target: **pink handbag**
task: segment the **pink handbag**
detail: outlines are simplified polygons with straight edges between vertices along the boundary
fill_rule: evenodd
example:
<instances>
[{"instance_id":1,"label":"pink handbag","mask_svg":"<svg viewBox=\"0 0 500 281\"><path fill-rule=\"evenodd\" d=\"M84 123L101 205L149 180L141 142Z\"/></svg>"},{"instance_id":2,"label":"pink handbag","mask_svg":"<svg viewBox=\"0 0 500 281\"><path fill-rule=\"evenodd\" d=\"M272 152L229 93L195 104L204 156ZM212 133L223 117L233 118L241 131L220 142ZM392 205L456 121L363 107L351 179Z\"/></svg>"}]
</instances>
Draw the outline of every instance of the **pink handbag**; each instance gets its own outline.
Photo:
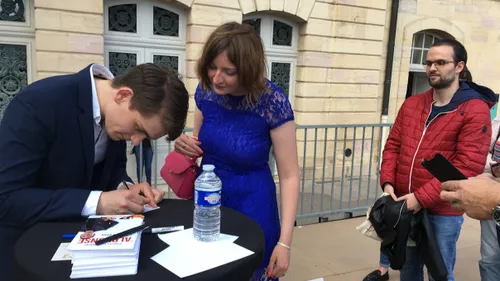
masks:
<instances>
[{"instance_id":1,"label":"pink handbag","mask_svg":"<svg viewBox=\"0 0 500 281\"><path fill-rule=\"evenodd\" d=\"M192 199L194 190L194 183L196 179L199 167L197 163L192 159L186 156L175 151L172 151L165 159L165 163L160 172L161 176L173 191L179 198L188 199Z\"/></svg>"}]
</instances>

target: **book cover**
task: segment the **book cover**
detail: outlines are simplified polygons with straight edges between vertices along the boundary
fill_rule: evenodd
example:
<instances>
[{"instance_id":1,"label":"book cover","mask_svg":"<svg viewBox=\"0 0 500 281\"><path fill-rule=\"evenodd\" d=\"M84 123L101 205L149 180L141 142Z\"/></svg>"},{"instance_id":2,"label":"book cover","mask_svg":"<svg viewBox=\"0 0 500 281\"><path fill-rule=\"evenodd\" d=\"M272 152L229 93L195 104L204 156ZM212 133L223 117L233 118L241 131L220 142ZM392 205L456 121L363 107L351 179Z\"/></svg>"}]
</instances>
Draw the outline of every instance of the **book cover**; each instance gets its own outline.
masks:
<instances>
[{"instance_id":1,"label":"book cover","mask_svg":"<svg viewBox=\"0 0 500 281\"><path fill-rule=\"evenodd\" d=\"M94 220L92 229L89 229L89 223L86 224L87 228L78 232L68 247L69 250L77 252L84 251L133 251L137 243L140 238L141 232L136 233L116 239L112 241L99 246L95 245L95 242L104 238L140 225L143 224L144 216L139 214L133 215L119 215L97 216L93 216L89 217L89 220Z\"/></svg>"}]
</instances>

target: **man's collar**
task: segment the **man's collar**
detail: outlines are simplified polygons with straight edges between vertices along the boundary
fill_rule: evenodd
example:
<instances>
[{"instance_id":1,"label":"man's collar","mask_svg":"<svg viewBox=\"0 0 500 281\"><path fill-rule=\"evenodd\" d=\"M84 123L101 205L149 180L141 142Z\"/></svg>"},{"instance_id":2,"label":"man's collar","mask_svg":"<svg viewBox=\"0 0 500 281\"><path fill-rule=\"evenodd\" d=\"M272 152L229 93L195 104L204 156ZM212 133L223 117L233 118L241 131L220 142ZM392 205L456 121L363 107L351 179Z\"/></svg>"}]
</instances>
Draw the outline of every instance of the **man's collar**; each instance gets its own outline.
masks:
<instances>
[{"instance_id":1,"label":"man's collar","mask_svg":"<svg viewBox=\"0 0 500 281\"><path fill-rule=\"evenodd\" d=\"M101 113L100 108L94 76L109 80L112 80L115 76L103 65L95 63L90 68L90 73L92 92L93 114L94 119L97 125L101 122Z\"/></svg>"}]
</instances>

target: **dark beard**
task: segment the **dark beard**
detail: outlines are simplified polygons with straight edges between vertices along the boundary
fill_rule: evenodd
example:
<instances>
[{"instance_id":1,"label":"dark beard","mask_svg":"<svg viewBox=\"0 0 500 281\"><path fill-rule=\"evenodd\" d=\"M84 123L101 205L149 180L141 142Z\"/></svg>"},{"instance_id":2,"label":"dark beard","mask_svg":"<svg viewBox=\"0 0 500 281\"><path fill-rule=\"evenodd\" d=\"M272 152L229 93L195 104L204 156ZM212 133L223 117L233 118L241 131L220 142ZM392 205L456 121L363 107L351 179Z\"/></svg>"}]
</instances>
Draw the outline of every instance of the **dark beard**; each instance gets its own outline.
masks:
<instances>
[{"instance_id":1,"label":"dark beard","mask_svg":"<svg viewBox=\"0 0 500 281\"><path fill-rule=\"evenodd\" d=\"M454 82L455 78L456 77L446 78L445 78L441 76L439 80L435 82L432 82L430 78L428 78L429 85L434 88L437 89L444 89L450 87L453 82Z\"/></svg>"}]
</instances>

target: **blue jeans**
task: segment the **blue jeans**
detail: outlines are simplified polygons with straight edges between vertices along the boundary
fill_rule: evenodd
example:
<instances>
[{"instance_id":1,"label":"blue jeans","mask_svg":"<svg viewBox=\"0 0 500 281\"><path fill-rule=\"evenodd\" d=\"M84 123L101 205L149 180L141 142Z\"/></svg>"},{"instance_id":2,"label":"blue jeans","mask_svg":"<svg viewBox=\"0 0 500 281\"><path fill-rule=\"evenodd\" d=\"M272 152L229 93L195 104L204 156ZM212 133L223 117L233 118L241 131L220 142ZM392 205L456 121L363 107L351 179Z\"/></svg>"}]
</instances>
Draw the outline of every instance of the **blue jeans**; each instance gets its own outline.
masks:
<instances>
[{"instance_id":1,"label":"blue jeans","mask_svg":"<svg viewBox=\"0 0 500 281\"><path fill-rule=\"evenodd\" d=\"M141 182L143 177L141 172L142 170L142 166L144 165L146 177L146 179L149 185L151 185L151 174L152 164L153 152L151 147L143 147L142 151L143 151L142 157L143 163L143 165L140 165L140 146L134 146L134 151L136 159L136 164L137 176L138 182Z\"/></svg>"},{"instance_id":2,"label":"blue jeans","mask_svg":"<svg viewBox=\"0 0 500 281\"><path fill-rule=\"evenodd\" d=\"M456 245L461 229L463 222L463 216L449 216L429 215L430 222L433 228L439 248L448 272L448 281L455 281L453 273L456 258ZM423 267L424 265L423 261L416 247L407 247L406 256L406 261L404 266L400 271L400 281L424 281ZM432 277L430 275L428 280L433 281Z\"/></svg>"},{"instance_id":3,"label":"blue jeans","mask_svg":"<svg viewBox=\"0 0 500 281\"><path fill-rule=\"evenodd\" d=\"M480 246L481 259L479 262L480 275L482 281L496 281L500 280L500 248L498 238L497 227L496 223L492 219L487 221L481 221L481 248Z\"/></svg>"},{"instance_id":4,"label":"blue jeans","mask_svg":"<svg viewBox=\"0 0 500 281\"><path fill-rule=\"evenodd\" d=\"M379 264L381 268L382 267L388 269L390 265L389 257L386 255L381 251L380 254Z\"/></svg>"}]
</instances>

